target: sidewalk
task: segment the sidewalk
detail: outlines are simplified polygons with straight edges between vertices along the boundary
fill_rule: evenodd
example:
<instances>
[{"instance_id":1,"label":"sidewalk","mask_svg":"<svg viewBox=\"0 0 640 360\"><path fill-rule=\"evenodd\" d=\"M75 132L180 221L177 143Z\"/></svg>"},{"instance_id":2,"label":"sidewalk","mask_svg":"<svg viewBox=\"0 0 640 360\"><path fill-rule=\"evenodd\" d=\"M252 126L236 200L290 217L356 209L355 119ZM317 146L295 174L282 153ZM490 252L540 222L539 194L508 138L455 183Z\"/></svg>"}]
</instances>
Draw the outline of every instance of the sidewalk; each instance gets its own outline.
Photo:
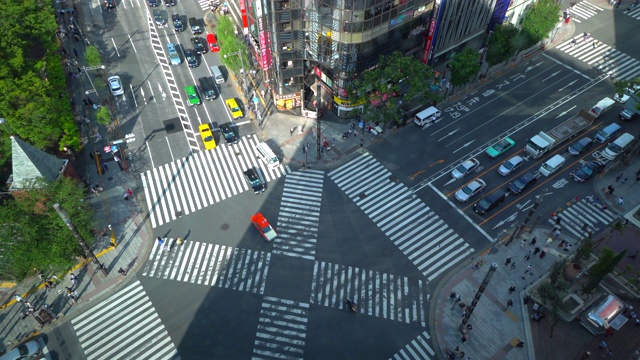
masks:
<instances>
[{"instance_id":1,"label":"sidewalk","mask_svg":"<svg viewBox=\"0 0 640 360\"><path fill-rule=\"evenodd\" d=\"M590 335L575 322L559 325L558 329L571 326L572 336L566 331L553 339L548 339L551 320L547 320L547 327L541 328L544 323L536 324L536 332L545 334L533 336L530 325L532 301L525 305L523 300L537 282L546 277L552 264L561 258L573 255L578 239L563 234L561 238L573 244L572 251L567 252L557 249L558 239L548 246L544 241L550 237L551 229L545 213L539 226L533 229L531 234L523 233L507 246L501 243L495 246L493 253L489 253L490 243L484 253L453 270L440 282L435 292L431 310L432 323L430 333L435 334L436 351L444 358L446 350L453 350L457 347L472 359L566 359L577 358L582 352L590 350L594 355L601 338ZM632 216L640 206L640 183L635 182L635 173L640 170L640 163L635 156L629 165L609 171L593 180L594 194L602 203L606 202L611 210L630 220L625 236L616 236L599 245L599 249L606 246L617 252L627 249L627 256L640 250L640 223ZM470 304L493 262L497 268L471 316L469 323L474 328L467 332L469 339L466 343L461 342L463 334L458 330L464 309L449 298L452 291L461 296L461 303ZM626 323L619 331L615 338L620 344L615 347L620 358L629 358L638 347L635 340L640 333L640 329ZM632 265L631 274L640 271L640 263L634 258L625 257L617 267L618 272ZM529 261L524 257L537 247L551 250L543 259L532 254ZM615 185L614 196L603 194L609 184ZM600 234L596 234L595 240L605 238L608 230L604 229ZM481 260L485 263L478 271L473 266ZM624 197L623 205L617 205L617 197ZM536 245L529 245L532 237L537 237ZM514 285L517 290L511 294L507 290ZM524 348L515 347L519 341L524 342ZM511 258L511 264L505 265L506 258ZM513 300L513 306L506 307L509 300ZM616 183L616 178L622 173L622 177ZM525 245L521 245L522 238L527 241ZM526 272L528 264L532 266L530 271ZM636 305L637 300L627 300ZM553 347L547 344L553 340ZM510 268L515 262L515 269Z\"/></svg>"},{"instance_id":2,"label":"sidewalk","mask_svg":"<svg viewBox=\"0 0 640 360\"><path fill-rule=\"evenodd\" d=\"M78 277L78 284L74 289L78 294L78 301L75 305L66 294L66 287L72 287L69 274L60 274L55 288L48 292L44 288L44 280L37 277L28 279L14 287L0 289L0 319L3 325L0 329L0 354L39 332L43 328L32 315L21 319L26 309L25 302L29 302L38 310L45 304L49 305L51 312L58 317L51 323L55 324L68 316L81 311L95 301L108 295L114 288L124 286L128 279L117 272L121 268L135 274L135 269L143 263L148 249L147 240L152 238L152 233L147 227L143 214L143 193L134 164L128 163L129 172L122 171L120 164L114 163L113 157L102 152L103 147L116 138L116 134L108 133L106 128L95 123L95 111L92 107L83 105L83 100L91 96L96 104L101 104L100 97L93 93L87 95L84 90L93 88L85 72L81 71L86 42L86 34L82 34L80 40L75 41L71 35L62 38L63 56L68 72L68 92L74 100L72 107L81 130L84 149L80 154L70 154L70 159L75 169L86 177L89 184L100 184L104 190L85 199L95 208L97 233L90 247L108 271L108 276L104 276L96 265L88 261L83 262L70 271ZM102 22L101 13L96 11L91 12L87 4L78 4L76 22L84 30ZM97 149L103 154L102 163L106 165L102 176L98 175L93 154ZM69 26L71 13L57 14L64 17L63 28L70 35ZM117 241L117 247L112 247L108 225L112 225ZM72 9L72 2L68 1L54 4L59 9ZM122 198L129 188L135 196L126 201ZM97 90L107 96L108 90L103 86ZM15 294L24 298L22 303L16 303ZM44 274L46 278L57 274Z\"/></svg>"}]
</instances>

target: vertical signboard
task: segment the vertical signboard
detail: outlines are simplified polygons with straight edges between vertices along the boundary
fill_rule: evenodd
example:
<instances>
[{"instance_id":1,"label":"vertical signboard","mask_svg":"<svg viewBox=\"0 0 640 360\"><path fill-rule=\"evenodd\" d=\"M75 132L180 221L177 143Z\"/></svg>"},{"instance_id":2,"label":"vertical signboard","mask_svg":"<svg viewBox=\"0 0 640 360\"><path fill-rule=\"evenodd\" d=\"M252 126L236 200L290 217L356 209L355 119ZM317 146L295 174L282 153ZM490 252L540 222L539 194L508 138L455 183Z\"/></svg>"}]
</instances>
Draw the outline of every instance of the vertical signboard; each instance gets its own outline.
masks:
<instances>
[{"instance_id":1,"label":"vertical signboard","mask_svg":"<svg viewBox=\"0 0 640 360\"><path fill-rule=\"evenodd\" d=\"M239 4L240 8L241 16L243 27L243 29L247 29L248 27L247 12L246 5L245 1L248 1L246 0L239 0Z\"/></svg>"}]
</instances>

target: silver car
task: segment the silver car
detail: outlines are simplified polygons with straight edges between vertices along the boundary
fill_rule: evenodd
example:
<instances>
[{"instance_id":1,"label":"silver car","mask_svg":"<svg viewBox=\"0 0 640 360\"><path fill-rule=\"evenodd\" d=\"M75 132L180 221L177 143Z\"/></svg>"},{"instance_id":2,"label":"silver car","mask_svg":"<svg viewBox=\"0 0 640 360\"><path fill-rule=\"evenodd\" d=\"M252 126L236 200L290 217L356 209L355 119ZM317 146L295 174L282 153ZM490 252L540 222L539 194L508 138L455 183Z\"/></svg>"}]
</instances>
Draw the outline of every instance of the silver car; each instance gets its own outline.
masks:
<instances>
[{"instance_id":1,"label":"silver car","mask_svg":"<svg viewBox=\"0 0 640 360\"><path fill-rule=\"evenodd\" d=\"M486 183L482 180L478 178L478 179L472 181L468 183L455 193L455 197L458 201L463 202L467 202L469 199L478 194L486 187Z\"/></svg>"},{"instance_id":2,"label":"silver car","mask_svg":"<svg viewBox=\"0 0 640 360\"><path fill-rule=\"evenodd\" d=\"M520 156L516 155L509 159L504 162L498 169L498 173L503 176L508 176L524 164L524 159Z\"/></svg>"},{"instance_id":3,"label":"silver car","mask_svg":"<svg viewBox=\"0 0 640 360\"><path fill-rule=\"evenodd\" d=\"M119 76L112 76L108 78L108 82L111 93L115 96L122 95L124 94L124 88L123 88L121 80Z\"/></svg>"},{"instance_id":4,"label":"silver car","mask_svg":"<svg viewBox=\"0 0 640 360\"><path fill-rule=\"evenodd\" d=\"M467 175L473 170L479 166L479 161L474 158L470 158L462 163L458 166L452 170L451 174L453 178L458 179L460 179Z\"/></svg>"}]
</instances>

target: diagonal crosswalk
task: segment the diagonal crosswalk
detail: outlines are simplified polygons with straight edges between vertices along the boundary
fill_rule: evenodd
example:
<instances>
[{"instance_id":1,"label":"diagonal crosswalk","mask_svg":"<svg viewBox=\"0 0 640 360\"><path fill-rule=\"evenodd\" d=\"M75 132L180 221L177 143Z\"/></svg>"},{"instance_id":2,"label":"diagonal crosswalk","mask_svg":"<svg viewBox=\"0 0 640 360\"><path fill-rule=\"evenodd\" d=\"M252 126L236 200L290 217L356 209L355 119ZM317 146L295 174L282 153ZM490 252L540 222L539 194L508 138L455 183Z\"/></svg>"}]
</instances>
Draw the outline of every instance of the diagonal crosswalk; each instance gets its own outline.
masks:
<instances>
[{"instance_id":1,"label":"diagonal crosswalk","mask_svg":"<svg viewBox=\"0 0 640 360\"><path fill-rule=\"evenodd\" d=\"M609 46L594 39L590 38L585 41L583 34L579 34L572 39L565 42L557 47L557 49L577 59L586 63L618 80L630 80L640 76L640 61Z\"/></svg>"},{"instance_id":2,"label":"diagonal crosswalk","mask_svg":"<svg viewBox=\"0 0 640 360\"><path fill-rule=\"evenodd\" d=\"M87 359L180 359L175 346L139 281L137 281L117 292L109 298L71 321L75 333Z\"/></svg>"},{"instance_id":3,"label":"diagonal crosswalk","mask_svg":"<svg viewBox=\"0 0 640 360\"><path fill-rule=\"evenodd\" d=\"M263 300L260 312L253 352L253 359L302 359L304 355L309 308L309 304L266 296Z\"/></svg>"},{"instance_id":4,"label":"diagonal crosswalk","mask_svg":"<svg viewBox=\"0 0 640 360\"><path fill-rule=\"evenodd\" d=\"M192 283L201 285L231 289L259 294L263 294L265 286L271 254L253 250L191 241L187 241L180 245L176 244L176 239L167 240L170 251L156 242L153 247L143 270L142 276L153 277Z\"/></svg>"},{"instance_id":5,"label":"diagonal crosswalk","mask_svg":"<svg viewBox=\"0 0 640 360\"><path fill-rule=\"evenodd\" d=\"M586 199L582 199L576 202L564 209L548 220L551 225L555 227L557 218L561 217L560 226L564 234L572 233L578 239L585 237L589 231L595 234L601 231L619 217L608 209L602 210L601 203L597 200L593 202Z\"/></svg>"},{"instance_id":6,"label":"diagonal crosswalk","mask_svg":"<svg viewBox=\"0 0 640 360\"><path fill-rule=\"evenodd\" d=\"M193 153L186 157L144 172L141 175L152 227L156 227L174 220L182 216L214 204L245 191L249 190L250 186L244 178L243 172L251 167L260 169L265 181L271 181L280 177L290 170L281 165L274 169L269 169L258 157L255 147L259 142L255 134L241 138L237 144L231 145L221 145L212 150Z\"/></svg>"},{"instance_id":7,"label":"diagonal crosswalk","mask_svg":"<svg viewBox=\"0 0 640 360\"><path fill-rule=\"evenodd\" d=\"M569 10L571 15L571 21L575 21L577 24L592 17L605 10L597 6L586 1L580 1L582 2L577 2L575 6Z\"/></svg>"},{"instance_id":8,"label":"diagonal crosswalk","mask_svg":"<svg viewBox=\"0 0 640 360\"><path fill-rule=\"evenodd\" d=\"M419 279L410 279L405 277L342 265L324 262L315 262L312 283L311 303L329 307L343 308L346 297L352 300L358 305L358 313L366 314L385 319L426 326L429 309L425 301L427 297L425 283Z\"/></svg>"},{"instance_id":9,"label":"diagonal crosswalk","mask_svg":"<svg viewBox=\"0 0 640 360\"><path fill-rule=\"evenodd\" d=\"M428 207L403 184L396 179L388 170L368 153L367 153L327 174L364 212L417 267L430 281L475 251Z\"/></svg>"},{"instance_id":10,"label":"diagonal crosswalk","mask_svg":"<svg viewBox=\"0 0 640 360\"><path fill-rule=\"evenodd\" d=\"M315 254L323 187L324 172L317 170L306 170L288 174L285 183L282 195L277 227L279 236L274 240L272 253L304 258L310 260L314 260Z\"/></svg>"},{"instance_id":11,"label":"diagonal crosswalk","mask_svg":"<svg viewBox=\"0 0 640 360\"><path fill-rule=\"evenodd\" d=\"M637 5L632 8L633 9L629 8L628 10L625 10L625 14L632 17L637 20L640 20L640 4Z\"/></svg>"},{"instance_id":12,"label":"diagonal crosswalk","mask_svg":"<svg viewBox=\"0 0 640 360\"><path fill-rule=\"evenodd\" d=\"M392 357L388 360L411 360L413 359L418 360L422 360L434 358L435 360L435 351L429 346L428 342L430 338L429 334L425 331L407 345Z\"/></svg>"}]
</instances>

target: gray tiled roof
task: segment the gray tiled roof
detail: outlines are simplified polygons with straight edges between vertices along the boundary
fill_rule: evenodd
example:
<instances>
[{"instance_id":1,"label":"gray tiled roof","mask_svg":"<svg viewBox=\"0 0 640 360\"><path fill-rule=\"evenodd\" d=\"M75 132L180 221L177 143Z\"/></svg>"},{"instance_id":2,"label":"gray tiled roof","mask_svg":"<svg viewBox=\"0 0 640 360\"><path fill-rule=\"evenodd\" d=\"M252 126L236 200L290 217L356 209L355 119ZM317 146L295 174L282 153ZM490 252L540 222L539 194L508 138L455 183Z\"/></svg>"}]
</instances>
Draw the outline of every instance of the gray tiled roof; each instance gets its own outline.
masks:
<instances>
[{"instance_id":1,"label":"gray tiled roof","mask_svg":"<svg viewBox=\"0 0 640 360\"><path fill-rule=\"evenodd\" d=\"M66 165L67 160L58 158L43 151L13 136L11 137L12 145L13 183L10 189L11 191L27 189L32 181L38 178L43 178L48 181L52 181L58 178Z\"/></svg>"}]
</instances>

